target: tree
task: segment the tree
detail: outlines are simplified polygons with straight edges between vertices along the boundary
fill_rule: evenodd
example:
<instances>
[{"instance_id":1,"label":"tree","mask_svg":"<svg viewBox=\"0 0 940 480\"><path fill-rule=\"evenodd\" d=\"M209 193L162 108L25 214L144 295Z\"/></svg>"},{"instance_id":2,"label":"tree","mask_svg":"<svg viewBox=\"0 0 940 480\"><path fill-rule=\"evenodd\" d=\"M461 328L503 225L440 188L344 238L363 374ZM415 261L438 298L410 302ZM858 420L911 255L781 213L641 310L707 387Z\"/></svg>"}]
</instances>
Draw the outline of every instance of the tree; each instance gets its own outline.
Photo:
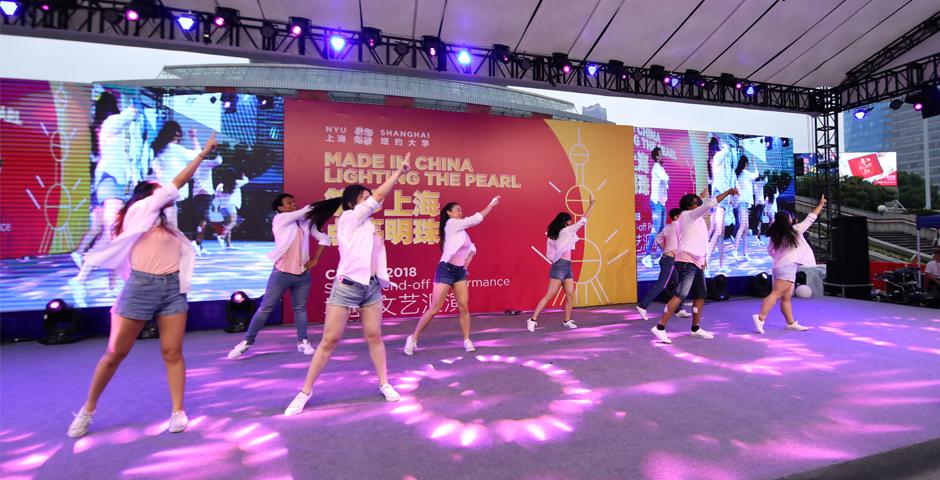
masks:
<instances>
[{"instance_id":1,"label":"tree","mask_svg":"<svg viewBox=\"0 0 940 480\"><path fill-rule=\"evenodd\" d=\"M900 203L907 209L923 209L925 206L925 186L924 177L916 173L910 172L898 171L898 190ZM940 188L931 184L931 200L933 209L940 209Z\"/></svg>"}]
</instances>

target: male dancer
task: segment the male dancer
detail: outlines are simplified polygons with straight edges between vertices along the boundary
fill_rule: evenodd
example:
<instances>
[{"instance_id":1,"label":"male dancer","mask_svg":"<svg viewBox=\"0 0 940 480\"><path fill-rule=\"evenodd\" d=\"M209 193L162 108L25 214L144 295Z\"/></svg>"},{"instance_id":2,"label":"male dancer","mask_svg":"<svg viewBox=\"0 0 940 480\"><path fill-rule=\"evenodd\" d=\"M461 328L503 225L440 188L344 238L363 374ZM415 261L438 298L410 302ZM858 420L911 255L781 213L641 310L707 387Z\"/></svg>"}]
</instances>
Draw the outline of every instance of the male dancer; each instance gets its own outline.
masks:
<instances>
[{"instance_id":1,"label":"male dancer","mask_svg":"<svg viewBox=\"0 0 940 480\"><path fill-rule=\"evenodd\" d=\"M665 289L674 272L675 255L678 244L678 237L675 229L676 225L676 220L683 211L678 208L674 208L669 211L670 222L655 238L655 242L662 249L663 253L659 261L660 269L660 273L657 281L636 306L637 311L640 313L643 320L648 320L647 311L650 305ZM680 308L675 314L681 318L686 318L692 315Z\"/></svg>"},{"instance_id":2,"label":"male dancer","mask_svg":"<svg viewBox=\"0 0 940 480\"><path fill-rule=\"evenodd\" d=\"M317 264L324 248L330 244L330 237L322 232L324 225L314 225L304 217L312 209L311 205L299 209L293 195L281 192L272 203L272 207L277 213L271 223L275 239L275 249L267 255L275 264L267 284L262 304L253 316L243 341L236 345L228 354L228 359L236 359L249 350L254 343L257 335L285 291L290 289L297 337L297 351L306 355L311 355L316 351L307 338L307 302L311 281L311 274L309 270ZM319 243L316 253L310 258L308 237L313 235Z\"/></svg>"},{"instance_id":3,"label":"male dancer","mask_svg":"<svg viewBox=\"0 0 940 480\"><path fill-rule=\"evenodd\" d=\"M714 198L710 198L703 203L701 198L694 194L687 194L680 199L680 207L683 211L675 222L678 236L678 243L675 264L679 279L676 293L667 304L660 322L651 329L652 333L663 343L672 343L664 328L680 303L691 294L693 301L693 321L691 329L691 336L710 340L715 335L699 327L706 291L704 273L703 271L707 262L709 234L707 224L702 217L728 196L738 193L736 188L730 188ZM707 195L707 190L702 192L703 196Z\"/></svg>"}]
</instances>

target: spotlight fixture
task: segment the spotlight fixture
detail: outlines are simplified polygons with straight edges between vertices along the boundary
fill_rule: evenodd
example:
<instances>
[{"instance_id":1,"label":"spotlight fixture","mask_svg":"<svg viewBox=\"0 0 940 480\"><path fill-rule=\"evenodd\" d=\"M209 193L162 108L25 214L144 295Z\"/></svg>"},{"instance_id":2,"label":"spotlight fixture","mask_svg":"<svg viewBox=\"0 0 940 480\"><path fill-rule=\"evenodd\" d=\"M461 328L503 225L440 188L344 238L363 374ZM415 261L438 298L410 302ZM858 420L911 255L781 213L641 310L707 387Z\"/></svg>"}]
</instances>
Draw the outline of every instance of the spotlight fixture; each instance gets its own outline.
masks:
<instances>
[{"instance_id":1,"label":"spotlight fixture","mask_svg":"<svg viewBox=\"0 0 940 480\"><path fill-rule=\"evenodd\" d=\"M740 90L743 88L743 83L739 81L736 81L734 85L735 89Z\"/></svg>"},{"instance_id":2,"label":"spotlight fixture","mask_svg":"<svg viewBox=\"0 0 940 480\"><path fill-rule=\"evenodd\" d=\"M872 112L873 107L868 107L866 108L860 108L856 110L853 114L854 117L858 120L863 120L867 115L871 110Z\"/></svg>"},{"instance_id":3,"label":"spotlight fixture","mask_svg":"<svg viewBox=\"0 0 940 480\"><path fill-rule=\"evenodd\" d=\"M654 64L650 66L649 71L649 77L656 81L663 81L667 75L665 67L661 65Z\"/></svg>"},{"instance_id":4,"label":"spotlight fixture","mask_svg":"<svg viewBox=\"0 0 940 480\"><path fill-rule=\"evenodd\" d=\"M226 318L228 326L223 329L229 333L243 332L246 331L252 317L259 303L252 299L244 291L236 291L231 295L226 307Z\"/></svg>"},{"instance_id":5,"label":"spotlight fixture","mask_svg":"<svg viewBox=\"0 0 940 480\"><path fill-rule=\"evenodd\" d=\"M268 96L258 96L258 110L269 110L274 108L274 97Z\"/></svg>"},{"instance_id":6,"label":"spotlight fixture","mask_svg":"<svg viewBox=\"0 0 940 480\"><path fill-rule=\"evenodd\" d=\"M14 1L2 0L4 1L0 1L0 11L2 11L5 16L10 17L14 16L19 8L19 4Z\"/></svg>"},{"instance_id":7,"label":"spotlight fixture","mask_svg":"<svg viewBox=\"0 0 940 480\"><path fill-rule=\"evenodd\" d=\"M923 109L923 103L919 101L915 101L913 105L913 109L916 111L922 111Z\"/></svg>"},{"instance_id":8,"label":"spotlight fixture","mask_svg":"<svg viewBox=\"0 0 940 480\"><path fill-rule=\"evenodd\" d=\"M509 46L501 44L494 44L492 48L493 59L494 58L504 64L509 64L512 60L513 57Z\"/></svg>"},{"instance_id":9,"label":"spotlight fixture","mask_svg":"<svg viewBox=\"0 0 940 480\"><path fill-rule=\"evenodd\" d=\"M702 79L701 75L699 71L694 69L687 69L683 76L683 81L688 84L693 85L700 86Z\"/></svg>"},{"instance_id":10,"label":"spotlight fixture","mask_svg":"<svg viewBox=\"0 0 940 480\"><path fill-rule=\"evenodd\" d=\"M459 51L457 55L457 59L458 63L465 66L469 66L472 62L472 57L469 51L464 48Z\"/></svg>"},{"instance_id":11,"label":"spotlight fixture","mask_svg":"<svg viewBox=\"0 0 940 480\"><path fill-rule=\"evenodd\" d=\"M599 68L596 64L590 63L585 65L584 69L588 76L596 76L597 72L598 72Z\"/></svg>"},{"instance_id":12,"label":"spotlight fixture","mask_svg":"<svg viewBox=\"0 0 940 480\"><path fill-rule=\"evenodd\" d=\"M79 339L77 311L70 305L62 299L57 298L48 302L45 308L43 319L43 331L44 335L39 341L44 344L60 344L76 342Z\"/></svg>"},{"instance_id":13,"label":"spotlight fixture","mask_svg":"<svg viewBox=\"0 0 940 480\"><path fill-rule=\"evenodd\" d=\"M750 96L754 96L757 92L757 88L755 85L749 84L744 88L744 91L745 95Z\"/></svg>"},{"instance_id":14,"label":"spotlight fixture","mask_svg":"<svg viewBox=\"0 0 940 480\"><path fill-rule=\"evenodd\" d=\"M408 44L403 42L395 43L394 49L395 53L400 56L406 55L411 49L411 48Z\"/></svg>"},{"instance_id":15,"label":"spotlight fixture","mask_svg":"<svg viewBox=\"0 0 940 480\"><path fill-rule=\"evenodd\" d=\"M890 102L889 107L893 110L898 110L903 106L904 102L902 99L894 99Z\"/></svg>"},{"instance_id":16,"label":"spotlight fixture","mask_svg":"<svg viewBox=\"0 0 940 480\"><path fill-rule=\"evenodd\" d=\"M632 77L635 82L639 82L643 80L646 75L642 69L640 68L634 68L632 72Z\"/></svg>"},{"instance_id":17,"label":"spotlight fixture","mask_svg":"<svg viewBox=\"0 0 940 480\"><path fill-rule=\"evenodd\" d=\"M572 65L568 58L567 54L559 52L554 52L552 55L552 63L553 67L565 74L569 74L572 69Z\"/></svg>"},{"instance_id":18,"label":"spotlight fixture","mask_svg":"<svg viewBox=\"0 0 940 480\"><path fill-rule=\"evenodd\" d=\"M531 60L528 58L524 57L519 59L517 63L518 63L519 67L524 71L526 71L532 68L533 64Z\"/></svg>"},{"instance_id":19,"label":"spotlight fixture","mask_svg":"<svg viewBox=\"0 0 940 480\"><path fill-rule=\"evenodd\" d=\"M336 34L330 35L329 42L331 47L336 53L341 52L345 48L346 44L346 39L342 35Z\"/></svg>"},{"instance_id":20,"label":"spotlight fixture","mask_svg":"<svg viewBox=\"0 0 940 480\"><path fill-rule=\"evenodd\" d=\"M223 113L229 114L237 112L237 106L238 98L237 94L231 93L221 93L221 101Z\"/></svg>"},{"instance_id":21,"label":"spotlight fixture","mask_svg":"<svg viewBox=\"0 0 940 480\"><path fill-rule=\"evenodd\" d=\"M240 15L238 10L231 8L218 6L215 10L215 16L212 23L218 28L226 27L230 28L236 24Z\"/></svg>"},{"instance_id":22,"label":"spotlight fixture","mask_svg":"<svg viewBox=\"0 0 940 480\"><path fill-rule=\"evenodd\" d=\"M380 29L371 27L364 27L361 32L361 40L362 44L371 49L374 49L382 44L382 32Z\"/></svg>"},{"instance_id":23,"label":"spotlight fixture","mask_svg":"<svg viewBox=\"0 0 940 480\"><path fill-rule=\"evenodd\" d=\"M288 33L294 37L302 37L306 36L310 28L311 23L310 19L303 17L289 17Z\"/></svg>"},{"instance_id":24,"label":"spotlight fixture","mask_svg":"<svg viewBox=\"0 0 940 480\"><path fill-rule=\"evenodd\" d=\"M196 23L196 19L194 16L187 14L183 15L179 15L177 18L177 22L184 31L190 31Z\"/></svg>"},{"instance_id":25,"label":"spotlight fixture","mask_svg":"<svg viewBox=\"0 0 940 480\"><path fill-rule=\"evenodd\" d=\"M733 74L727 73L721 73L719 77L718 84L723 87L734 87L738 82L737 78Z\"/></svg>"},{"instance_id":26,"label":"spotlight fixture","mask_svg":"<svg viewBox=\"0 0 940 480\"><path fill-rule=\"evenodd\" d=\"M132 0L124 10L124 17L129 21L137 21L144 19L159 18L162 14L162 8L153 0Z\"/></svg>"},{"instance_id":27,"label":"spotlight fixture","mask_svg":"<svg viewBox=\"0 0 940 480\"><path fill-rule=\"evenodd\" d=\"M772 281L770 276L766 272L761 272L750 279L748 287L748 292L750 296L763 298L770 294L772 290Z\"/></svg>"},{"instance_id":28,"label":"spotlight fixture","mask_svg":"<svg viewBox=\"0 0 940 480\"><path fill-rule=\"evenodd\" d=\"M623 62L618 60L611 60L607 63L606 70L609 74L621 79L622 80L626 80L628 77L627 73L626 68Z\"/></svg>"},{"instance_id":29,"label":"spotlight fixture","mask_svg":"<svg viewBox=\"0 0 940 480\"><path fill-rule=\"evenodd\" d=\"M422 48L430 57L435 57L442 53L446 53L446 46L437 36L424 35L422 38Z\"/></svg>"},{"instance_id":30,"label":"spotlight fixture","mask_svg":"<svg viewBox=\"0 0 940 480\"><path fill-rule=\"evenodd\" d=\"M719 274L706 280L706 290L709 299L719 301L724 300L728 300L729 296L727 292L727 278L724 274Z\"/></svg>"},{"instance_id":31,"label":"spotlight fixture","mask_svg":"<svg viewBox=\"0 0 940 480\"><path fill-rule=\"evenodd\" d=\"M268 21L263 21L260 31L262 38L270 40L276 38L278 30L277 26L273 23Z\"/></svg>"},{"instance_id":32,"label":"spotlight fixture","mask_svg":"<svg viewBox=\"0 0 940 480\"><path fill-rule=\"evenodd\" d=\"M138 11L132 8L126 8L125 11L125 18L129 21L135 22L139 20L140 20L141 16Z\"/></svg>"}]
</instances>

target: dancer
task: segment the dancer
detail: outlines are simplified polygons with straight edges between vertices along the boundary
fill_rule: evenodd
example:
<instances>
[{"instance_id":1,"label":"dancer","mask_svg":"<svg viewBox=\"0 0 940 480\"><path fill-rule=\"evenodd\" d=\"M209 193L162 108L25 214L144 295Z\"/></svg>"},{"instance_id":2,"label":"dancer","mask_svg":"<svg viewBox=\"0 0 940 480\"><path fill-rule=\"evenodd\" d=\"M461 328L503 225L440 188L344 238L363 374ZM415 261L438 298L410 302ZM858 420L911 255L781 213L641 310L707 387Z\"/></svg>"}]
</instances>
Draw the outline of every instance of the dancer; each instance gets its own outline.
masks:
<instances>
[{"instance_id":1,"label":"dancer","mask_svg":"<svg viewBox=\"0 0 940 480\"><path fill-rule=\"evenodd\" d=\"M546 294L538 303L532 315L526 322L526 328L531 332L535 331L539 314L554 297L563 285L565 297L563 327L573 329L578 327L571 319L575 289L571 264L571 251L575 248L578 238L578 231L586 225L595 204L595 199L591 196L588 208L578 221L574 223L570 214L566 212L559 212L548 226L547 237L546 257L551 263L549 274L549 286Z\"/></svg>"},{"instance_id":2,"label":"dancer","mask_svg":"<svg viewBox=\"0 0 940 480\"><path fill-rule=\"evenodd\" d=\"M826 203L826 197L822 195L818 204L804 220L794 225L795 219L788 211L782 211L777 213L771 226L768 230L770 241L767 247L767 251L773 259L773 288L771 293L762 300L760 313L752 316L757 332L763 334L766 317L775 304L780 300L780 309L786 321L786 330L805 331L809 329L801 325L792 317L792 297L794 290L797 272L800 265L814 266L816 262L812 249L804 238L804 233L813 224Z\"/></svg>"},{"instance_id":3,"label":"dancer","mask_svg":"<svg viewBox=\"0 0 940 480\"><path fill-rule=\"evenodd\" d=\"M730 146L726 143L720 143L717 137L712 137L709 142L708 150L709 154L708 164L710 175L712 180L710 193L713 197L734 186L731 151ZM724 199L714 208L711 217L707 258L710 257L716 246L719 251L719 272L724 271L724 240L726 223L726 211L731 208L731 199Z\"/></svg>"},{"instance_id":4,"label":"dancer","mask_svg":"<svg viewBox=\"0 0 940 480\"><path fill-rule=\"evenodd\" d=\"M93 195L101 213L93 211L93 219L100 216L101 222L93 222L82 241L94 239L94 252L106 248L112 237L109 227L116 221L119 212L124 206L131 188L138 181L130 164L126 151L126 136L131 123L137 118L138 112L134 106L130 106L121 111L118 106L117 98L111 93L106 91L101 94L95 104L95 119L91 127L91 152L93 157L98 159L94 169ZM68 281L78 307L83 308L87 306L85 284L93 269L87 262L82 262L79 273ZM112 273L109 277L109 288L115 288L115 279ZM75 254L71 258L78 263Z\"/></svg>"},{"instance_id":5,"label":"dancer","mask_svg":"<svg viewBox=\"0 0 940 480\"><path fill-rule=\"evenodd\" d=\"M222 158L217 156L215 159L204 162L196 172L193 179L193 202L195 214L196 230L194 245L198 255L205 255L209 253L203 246L203 241L208 220L208 214L212 204L215 192L212 176L213 169L222 164ZM190 131L194 142L198 143L194 129Z\"/></svg>"},{"instance_id":6,"label":"dancer","mask_svg":"<svg viewBox=\"0 0 940 480\"><path fill-rule=\"evenodd\" d=\"M668 188L669 176L662 165L661 152L660 147L655 147L651 152L651 156L653 160L653 165L651 170L650 189L649 200L650 198L650 208L652 219L652 231L648 234L645 251L645 255L642 259L642 264L648 268L652 268L652 259L651 255L656 237L665 226L666 207L665 207L668 196Z\"/></svg>"},{"instance_id":7,"label":"dancer","mask_svg":"<svg viewBox=\"0 0 940 480\"><path fill-rule=\"evenodd\" d=\"M656 236L655 241L663 250L663 254L659 261L660 269L658 280L646 293L643 299L636 305L636 309L644 320L648 320L647 310L650 304L665 290L669 281L673 276L674 270L675 255L678 244L678 240L675 221L683 211L678 208L674 208L669 211L670 223ZM686 318L692 315L682 310L681 305L675 315L681 318Z\"/></svg>"},{"instance_id":8,"label":"dancer","mask_svg":"<svg viewBox=\"0 0 940 480\"><path fill-rule=\"evenodd\" d=\"M276 213L271 223L275 241L275 249L267 255L274 263L274 267L269 277L261 306L253 315L243 341L237 344L227 355L227 359L237 359L252 347L258 333L264 325L268 317L280 301L285 291L290 289L297 339L297 351L305 355L311 355L316 351L307 338L307 304L311 281L311 269L316 266L325 247L330 245L330 238L323 230L337 207L325 213L326 204L314 204L298 208L294 197L287 193L280 193L271 204ZM308 237L317 238L318 247L314 256L310 258ZM313 222L306 216L315 213Z\"/></svg>"},{"instance_id":9,"label":"dancer","mask_svg":"<svg viewBox=\"0 0 940 480\"><path fill-rule=\"evenodd\" d=\"M751 209L754 199L755 180L756 181L762 178L755 165L751 165L746 155L741 155L735 170L736 176L736 187L738 191L736 210L738 215L738 227L734 242L733 256L735 260L741 260L738 252L740 243L745 262L750 260L747 251L747 238L750 228L749 224Z\"/></svg>"},{"instance_id":10,"label":"dancer","mask_svg":"<svg viewBox=\"0 0 940 480\"><path fill-rule=\"evenodd\" d=\"M164 185L149 181L138 183L129 201L119 212L114 227L115 237L105 249L89 255L85 264L117 270L127 280L111 311L111 330L107 349L96 366L87 399L68 429L69 437L79 437L86 434L101 395L147 321L156 318L159 326L161 350L166 367L172 407L169 428L170 433L182 432L187 427L188 419L183 407L185 380L185 365L181 350L188 308L186 296L190 289L194 258L189 242L177 228L171 215L167 214L179 194L179 188L187 183L202 162L216 145L214 133L199 153L171 182Z\"/></svg>"},{"instance_id":11,"label":"dancer","mask_svg":"<svg viewBox=\"0 0 940 480\"><path fill-rule=\"evenodd\" d=\"M465 229L478 225L500 201L500 197L496 195L484 209L465 219L461 205L455 202L447 203L441 210L439 227L441 246L443 252L435 274L431 304L421 317L412 334L406 338L404 353L412 356L417 346L420 335L434 317L442 308L448 294L453 290L458 306L459 320L463 336L463 344L466 352L474 352L475 348L470 338L469 292L467 282L467 270L470 261L476 253L476 249Z\"/></svg>"},{"instance_id":12,"label":"dancer","mask_svg":"<svg viewBox=\"0 0 940 480\"><path fill-rule=\"evenodd\" d=\"M667 304L660 322L650 330L663 343L672 343L665 330L668 321L681 302L690 296L693 300L693 315L691 336L710 340L715 335L699 327L706 291L704 274L703 270L707 262L708 252L708 227L703 217L710 209L714 208L730 195L738 193L734 187L723 192L714 198L710 198L703 203L701 198L694 194L687 194L680 199L680 207L683 211L676 221L677 241L677 253L675 259L675 267L678 273L677 291ZM703 191L701 195L707 195L707 191Z\"/></svg>"},{"instance_id":13,"label":"dancer","mask_svg":"<svg viewBox=\"0 0 940 480\"><path fill-rule=\"evenodd\" d=\"M311 396L314 383L342 338L351 309L360 309L363 333L380 385L379 390L388 402L398 401L401 397L388 382L386 367L386 353L381 331L382 311L382 289L390 286L384 242L378 235L370 217L381 208L381 203L394 187L401 175L410 171L410 165L405 161L373 192L361 185L351 185L344 188L342 197L316 202L307 217L313 224L320 224L320 217L330 217L341 205L344 211L336 221L337 239L340 257L335 277L327 303L324 328L321 340L312 358L302 389L294 398L284 412L288 416L299 414Z\"/></svg>"},{"instance_id":14,"label":"dancer","mask_svg":"<svg viewBox=\"0 0 940 480\"><path fill-rule=\"evenodd\" d=\"M239 179L228 179L217 185L214 203L217 205L219 213L222 219L222 225L220 231L216 232L216 237L220 245L223 250L238 250L232 245L231 238L232 232L238 223L238 214L242 205L242 194L241 190L243 186L249 183L249 178L243 174Z\"/></svg>"}]
</instances>

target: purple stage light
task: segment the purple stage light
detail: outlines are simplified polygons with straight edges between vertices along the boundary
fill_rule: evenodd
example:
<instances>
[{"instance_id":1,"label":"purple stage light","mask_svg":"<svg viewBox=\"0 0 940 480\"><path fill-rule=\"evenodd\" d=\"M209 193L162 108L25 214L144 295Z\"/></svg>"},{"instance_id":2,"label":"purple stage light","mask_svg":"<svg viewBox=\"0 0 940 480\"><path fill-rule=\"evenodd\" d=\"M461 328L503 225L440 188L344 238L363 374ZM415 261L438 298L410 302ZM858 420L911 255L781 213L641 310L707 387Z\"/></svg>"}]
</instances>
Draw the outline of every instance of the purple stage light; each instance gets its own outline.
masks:
<instances>
[{"instance_id":1,"label":"purple stage light","mask_svg":"<svg viewBox=\"0 0 940 480\"><path fill-rule=\"evenodd\" d=\"M594 76L596 75L598 70L598 66L593 64L589 64L586 68L586 73L590 76Z\"/></svg>"},{"instance_id":2,"label":"purple stage light","mask_svg":"<svg viewBox=\"0 0 940 480\"><path fill-rule=\"evenodd\" d=\"M221 16L216 16L213 21L214 25L218 27L224 27L226 23L225 18Z\"/></svg>"},{"instance_id":3,"label":"purple stage light","mask_svg":"<svg viewBox=\"0 0 940 480\"><path fill-rule=\"evenodd\" d=\"M57 311L61 309L63 305L61 301L59 300L54 300L49 303L47 307L48 309L53 311Z\"/></svg>"},{"instance_id":4,"label":"purple stage light","mask_svg":"<svg viewBox=\"0 0 940 480\"><path fill-rule=\"evenodd\" d=\"M571 65L569 64L565 64L562 68L562 72L565 74L569 74L571 71Z\"/></svg>"},{"instance_id":5,"label":"purple stage light","mask_svg":"<svg viewBox=\"0 0 940 480\"><path fill-rule=\"evenodd\" d=\"M330 38L330 44L334 51L338 52L342 50L345 46L346 42L345 38L339 35L332 35Z\"/></svg>"},{"instance_id":6,"label":"purple stage light","mask_svg":"<svg viewBox=\"0 0 940 480\"><path fill-rule=\"evenodd\" d=\"M293 25L290 29L290 33L291 35L296 37L300 36L303 32L303 30L301 26L297 25Z\"/></svg>"},{"instance_id":7,"label":"purple stage light","mask_svg":"<svg viewBox=\"0 0 940 480\"><path fill-rule=\"evenodd\" d=\"M11 16L15 15L15 14L18 9L19 5L13 1L5 0L0 2L0 10L7 16Z\"/></svg>"},{"instance_id":8,"label":"purple stage light","mask_svg":"<svg viewBox=\"0 0 940 480\"><path fill-rule=\"evenodd\" d=\"M859 109L854 112L854 117L858 120L863 120L866 116L868 112L864 109Z\"/></svg>"},{"instance_id":9,"label":"purple stage light","mask_svg":"<svg viewBox=\"0 0 940 480\"><path fill-rule=\"evenodd\" d=\"M125 12L125 18L130 21L138 21L140 18L140 13L135 10L131 9L127 9Z\"/></svg>"},{"instance_id":10,"label":"purple stage light","mask_svg":"<svg viewBox=\"0 0 940 480\"><path fill-rule=\"evenodd\" d=\"M467 49L461 49L457 56L457 60L459 64L466 65L470 65L472 61L472 57Z\"/></svg>"},{"instance_id":11,"label":"purple stage light","mask_svg":"<svg viewBox=\"0 0 940 480\"><path fill-rule=\"evenodd\" d=\"M436 47L432 47L434 46L430 47L429 46L428 53L431 56L435 56L437 55L437 51Z\"/></svg>"},{"instance_id":12,"label":"purple stage light","mask_svg":"<svg viewBox=\"0 0 940 480\"><path fill-rule=\"evenodd\" d=\"M920 111L923 109L923 105L921 102L918 102L914 103L913 107L915 111Z\"/></svg>"},{"instance_id":13,"label":"purple stage light","mask_svg":"<svg viewBox=\"0 0 940 480\"><path fill-rule=\"evenodd\" d=\"M48 11L50 10L50 6L47 4L42 4L40 8L44 11Z\"/></svg>"},{"instance_id":14,"label":"purple stage light","mask_svg":"<svg viewBox=\"0 0 940 480\"><path fill-rule=\"evenodd\" d=\"M239 291L240 292L235 292L232 297L233 302L238 304L242 303L247 300L247 297L243 292Z\"/></svg>"},{"instance_id":15,"label":"purple stage light","mask_svg":"<svg viewBox=\"0 0 940 480\"><path fill-rule=\"evenodd\" d=\"M736 82L735 85L735 89L740 90L743 86L744 85L740 82Z\"/></svg>"}]
</instances>

